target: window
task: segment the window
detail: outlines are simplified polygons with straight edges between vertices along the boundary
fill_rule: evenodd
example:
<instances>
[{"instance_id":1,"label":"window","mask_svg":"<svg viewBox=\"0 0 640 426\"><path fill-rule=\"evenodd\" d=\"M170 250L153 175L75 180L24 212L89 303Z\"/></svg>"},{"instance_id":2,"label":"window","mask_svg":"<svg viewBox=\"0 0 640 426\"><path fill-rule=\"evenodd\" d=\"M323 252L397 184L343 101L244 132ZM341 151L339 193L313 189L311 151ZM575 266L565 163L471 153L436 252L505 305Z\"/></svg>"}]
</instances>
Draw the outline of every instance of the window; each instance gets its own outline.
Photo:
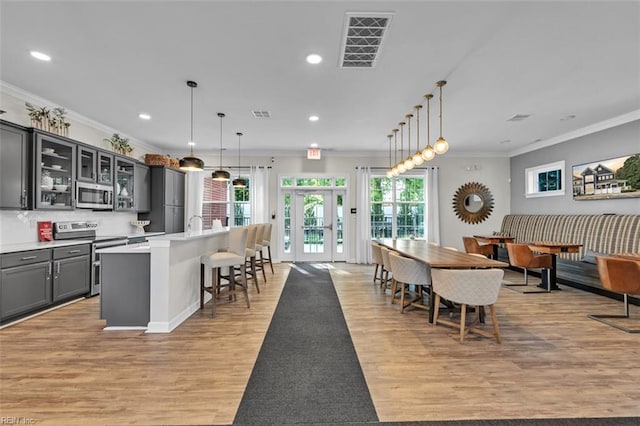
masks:
<instances>
[{"instance_id":1,"label":"window","mask_svg":"<svg viewBox=\"0 0 640 426\"><path fill-rule=\"evenodd\" d=\"M402 176L397 178L379 177L371 177L371 238L424 238L424 224L425 200L424 181L423 177Z\"/></svg>"},{"instance_id":2,"label":"window","mask_svg":"<svg viewBox=\"0 0 640 426\"><path fill-rule=\"evenodd\" d=\"M563 183L565 161L561 161L525 169L526 191L526 198L547 196L564 195L565 191Z\"/></svg>"},{"instance_id":3,"label":"window","mask_svg":"<svg viewBox=\"0 0 640 426\"><path fill-rule=\"evenodd\" d=\"M250 182L248 177L242 176L248 183L247 188L235 188L227 182L213 181L209 175L204 178L203 206L202 204L203 229L211 228L213 219L217 219L221 221L223 226L241 226L249 224L251 216L250 205Z\"/></svg>"}]
</instances>

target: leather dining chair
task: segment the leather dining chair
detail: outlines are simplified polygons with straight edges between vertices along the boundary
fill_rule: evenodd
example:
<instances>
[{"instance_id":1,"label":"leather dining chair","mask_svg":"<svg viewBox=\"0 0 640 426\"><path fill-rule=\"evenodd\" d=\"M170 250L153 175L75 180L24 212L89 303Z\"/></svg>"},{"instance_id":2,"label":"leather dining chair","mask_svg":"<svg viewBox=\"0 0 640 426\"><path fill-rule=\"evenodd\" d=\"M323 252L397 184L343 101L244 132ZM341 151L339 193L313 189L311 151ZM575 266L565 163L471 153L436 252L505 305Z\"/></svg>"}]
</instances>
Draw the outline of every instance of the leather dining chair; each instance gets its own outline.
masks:
<instances>
[{"instance_id":1,"label":"leather dining chair","mask_svg":"<svg viewBox=\"0 0 640 426\"><path fill-rule=\"evenodd\" d=\"M237 291L243 292L247 304L247 308L250 308L250 303L247 291L247 286L245 266L245 253L248 230L245 227L231 228L229 232L229 246L226 251L221 251L208 255L202 255L200 261L201 265L200 274L200 309L204 308L205 291L212 295L212 317L215 317L216 311L216 301L224 296L228 296L230 300L235 300ZM205 268L209 267L212 271L212 276L211 285L207 286L205 282ZM229 269L228 275L226 277L226 283L223 283L224 279L220 270L225 267ZM234 271L234 267L239 267L241 272L237 281Z\"/></svg>"},{"instance_id":2,"label":"leather dining chair","mask_svg":"<svg viewBox=\"0 0 640 426\"><path fill-rule=\"evenodd\" d=\"M630 319L628 295L640 295L640 261L629 260L611 257L596 257L597 267L601 282L604 288L614 292L623 294L624 311L624 315L613 315L591 314L588 317L608 325L619 329L628 333L640 333L640 318L632 318L636 328L629 328L623 324L630 321L610 321L610 319Z\"/></svg>"},{"instance_id":3,"label":"leather dining chair","mask_svg":"<svg viewBox=\"0 0 640 426\"><path fill-rule=\"evenodd\" d=\"M500 333L494 305L497 301L504 273L502 269L478 269L460 270L432 269L432 290L435 294L433 323L435 327L439 323L459 328L460 342L463 342L465 334L470 331L488 337L495 337L497 342L501 343ZM441 298L461 305L461 315L459 323L446 319L439 318L439 305ZM489 305L494 333L476 327L480 320L480 308ZM476 306L476 317L469 327L466 326L466 306Z\"/></svg>"},{"instance_id":4,"label":"leather dining chair","mask_svg":"<svg viewBox=\"0 0 640 426\"><path fill-rule=\"evenodd\" d=\"M389 252L389 258L394 279L392 286L392 297L395 297L396 291L400 291L400 298L401 314L409 305L428 310L429 306L422 303L423 299L423 286L429 286L431 283L431 275L430 267L426 264L410 258L399 255L394 252ZM406 295L409 294L409 285L414 285L416 288L412 301L405 302ZM400 290L396 289L398 284L400 284Z\"/></svg>"},{"instance_id":5,"label":"leather dining chair","mask_svg":"<svg viewBox=\"0 0 640 426\"><path fill-rule=\"evenodd\" d=\"M510 265L522 268L524 269L524 283L508 283L504 285L508 287L528 286L528 269L541 269L541 273L546 269L548 286L547 290L537 288L533 289L528 289L522 293L537 293L550 292L551 279L550 274L552 266L552 256L548 254L535 255L527 244L506 243Z\"/></svg>"},{"instance_id":6,"label":"leather dining chair","mask_svg":"<svg viewBox=\"0 0 640 426\"><path fill-rule=\"evenodd\" d=\"M474 254L479 254L483 255L487 257L493 257L494 252L493 249L493 245L489 244L480 245L476 238L463 236L463 242L465 249L466 253L471 254L476 253Z\"/></svg>"}]
</instances>

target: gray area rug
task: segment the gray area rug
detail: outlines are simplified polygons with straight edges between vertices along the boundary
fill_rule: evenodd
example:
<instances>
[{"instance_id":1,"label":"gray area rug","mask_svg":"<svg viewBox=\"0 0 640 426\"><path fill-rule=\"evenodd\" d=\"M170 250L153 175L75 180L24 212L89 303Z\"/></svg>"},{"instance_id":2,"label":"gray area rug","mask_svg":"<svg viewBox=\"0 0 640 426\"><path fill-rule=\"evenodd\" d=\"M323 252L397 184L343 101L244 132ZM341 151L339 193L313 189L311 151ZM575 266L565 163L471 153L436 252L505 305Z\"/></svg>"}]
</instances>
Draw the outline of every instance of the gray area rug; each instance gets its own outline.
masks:
<instances>
[{"instance_id":1,"label":"gray area rug","mask_svg":"<svg viewBox=\"0 0 640 426\"><path fill-rule=\"evenodd\" d=\"M234 424L282 425L287 424L355 424L377 423L378 418L353 345L329 272L321 264L297 263L292 266L250 378L234 420Z\"/></svg>"}]
</instances>

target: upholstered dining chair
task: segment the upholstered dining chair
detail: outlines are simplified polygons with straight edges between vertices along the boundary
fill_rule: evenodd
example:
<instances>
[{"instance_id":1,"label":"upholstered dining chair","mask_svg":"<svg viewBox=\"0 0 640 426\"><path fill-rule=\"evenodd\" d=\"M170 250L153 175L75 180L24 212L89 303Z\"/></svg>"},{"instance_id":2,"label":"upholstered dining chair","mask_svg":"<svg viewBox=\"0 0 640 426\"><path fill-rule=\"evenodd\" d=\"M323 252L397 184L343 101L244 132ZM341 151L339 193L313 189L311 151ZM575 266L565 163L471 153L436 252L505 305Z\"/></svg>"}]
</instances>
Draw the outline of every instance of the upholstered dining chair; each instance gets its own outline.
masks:
<instances>
[{"instance_id":1,"label":"upholstered dining chair","mask_svg":"<svg viewBox=\"0 0 640 426\"><path fill-rule=\"evenodd\" d=\"M423 286L429 286L431 283L431 276L429 266L414 259L402 256L394 252L389 252L389 258L394 279L391 291L394 298L397 290L397 285L400 284L400 302L401 314L409 305L423 309L429 309L429 306L422 303L423 299ZM415 294L412 300L405 302L406 294L412 295L408 292L411 284L416 286Z\"/></svg>"},{"instance_id":2,"label":"upholstered dining chair","mask_svg":"<svg viewBox=\"0 0 640 426\"><path fill-rule=\"evenodd\" d=\"M483 255L487 257L493 257L494 252L492 244L486 244L480 245L476 238L463 236L463 242L465 249L466 253L472 254L474 253Z\"/></svg>"},{"instance_id":3,"label":"upholstered dining chair","mask_svg":"<svg viewBox=\"0 0 640 426\"><path fill-rule=\"evenodd\" d=\"M391 288L391 284L393 280L393 278L389 256L390 250L384 246L380 246L381 251L382 265L383 270L382 271L382 280L381 285L386 293L386 289ZM396 302L395 301L395 294L392 294L392 303Z\"/></svg>"},{"instance_id":4,"label":"upholstered dining chair","mask_svg":"<svg viewBox=\"0 0 640 426\"><path fill-rule=\"evenodd\" d=\"M263 248L266 248L268 257L264 257L264 261L269 263L272 275L274 272L270 247L271 246L272 222L267 222L264 229L263 236L263 240L262 242ZM264 255L264 251L262 254Z\"/></svg>"},{"instance_id":5,"label":"upholstered dining chair","mask_svg":"<svg viewBox=\"0 0 640 426\"><path fill-rule=\"evenodd\" d=\"M499 328L494 305L497 300L504 273L502 269L479 269L459 270L432 269L432 290L435 294L433 323L435 327L439 323L459 328L460 342L463 342L466 332L472 332L488 337L495 337L497 342L501 343ZM459 324L447 319L439 319L439 305L442 298L461 305L461 315ZM477 327L480 316L480 307L489 306L493 328L493 334ZM466 306L476 306L476 317L469 327L466 327Z\"/></svg>"},{"instance_id":6,"label":"upholstered dining chair","mask_svg":"<svg viewBox=\"0 0 640 426\"><path fill-rule=\"evenodd\" d=\"M374 266L373 282L382 284L382 278L384 270L382 257L381 250L381 246L375 242L371 244L372 256L372 262Z\"/></svg>"},{"instance_id":7,"label":"upholstered dining chair","mask_svg":"<svg viewBox=\"0 0 640 426\"><path fill-rule=\"evenodd\" d=\"M640 261L630 260L612 257L601 257L596 257L597 267L601 282L604 288L614 292L623 294L624 311L624 315L613 315L591 314L587 316L608 325L619 329L628 333L640 333L640 318L632 318L635 329L624 325L626 319L630 319L628 295L640 295ZM622 321L609 321L612 319L622 319Z\"/></svg>"},{"instance_id":8,"label":"upholstered dining chair","mask_svg":"<svg viewBox=\"0 0 640 426\"><path fill-rule=\"evenodd\" d=\"M236 300L236 293L239 291L243 293L246 300L247 308L250 308L250 303L247 291L247 286L245 266L245 257L246 243L248 231L246 227L240 227L236 228L231 228L229 232L229 245L226 251L221 251L208 255L202 255L200 261L201 265L200 274L200 309L204 308L205 291L212 295L212 317L215 317L216 311L216 301L227 295L232 300ZM211 286L207 286L205 282L205 268L212 268ZM224 284L221 269L226 267L229 271ZM239 281L236 280L236 276L234 272L235 267L240 267Z\"/></svg>"},{"instance_id":9,"label":"upholstered dining chair","mask_svg":"<svg viewBox=\"0 0 640 426\"><path fill-rule=\"evenodd\" d=\"M504 285L507 287L511 287L528 286L528 269L541 269L541 273L546 269L548 286L547 290L537 288L533 289L528 289L522 293L537 293L550 292L551 279L550 274L552 266L552 256L548 254L535 255L527 244L506 243L509 260L509 263L513 266L519 267L524 269L524 283L508 283Z\"/></svg>"}]
</instances>

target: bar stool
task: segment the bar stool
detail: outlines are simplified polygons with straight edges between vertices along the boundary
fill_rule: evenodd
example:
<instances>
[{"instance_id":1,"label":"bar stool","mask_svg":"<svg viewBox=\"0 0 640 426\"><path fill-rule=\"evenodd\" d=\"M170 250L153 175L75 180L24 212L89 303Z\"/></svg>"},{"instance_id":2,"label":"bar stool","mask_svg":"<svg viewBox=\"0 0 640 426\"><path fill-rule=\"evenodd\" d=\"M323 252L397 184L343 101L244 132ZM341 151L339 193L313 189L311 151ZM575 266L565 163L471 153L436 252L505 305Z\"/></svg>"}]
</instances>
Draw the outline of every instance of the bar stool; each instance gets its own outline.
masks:
<instances>
[{"instance_id":1,"label":"bar stool","mask_svg":"<svg viewBox=\"0 0 640 426\"><path fill-rule=\"evenodd\" d=\"M253 225L247 225L248 232L247 235L246 247L245 251L246 275L252 277L256 287L258 293L260 293L260 290L257 277L256 266L256 240L258 228L254 223Z\"/></svg>"},{"instance_id":2,"label":"bar stool","mask_svg":"<svg viewBox=\"0 0 640 426\"><path fill-rule=\"evenodd\" d=\"M401 256L393 252L389 252L389 257L392 267L393 275L395 279L391 294L395 294L397 283L401 283L400 296L401 313L404 313L404 309L410 305L424 309L429 309L429 306L423 304L423 286L429 286L431 283L431 277L430 268L425 264L417 261L413 259ZM405 304L405 296L408 291L408 285L415 285L417 288L415 298L409 302Z\"/></svg>"},{"instance_id":3,"label":"bar stool","mask_svg":"<svg viewBox=\"0 0 640 426\"><path fill-rule=\"evenodd\" d=\"M262 241L263 248L266 248L269 256L264 258L264 261L268 261L271 269L272 275L274 272L272 262L270 247L271 236L272 230L272 223L269 222L265 224L265 228L263 234L263 243Z\"/></svg>"},{"instance_id":4,"label":"bar stool","mask_svg":"<svg viewBox=\"0 0 640 426\"><path fill-rule=\"evenodd\" d=\"M256 265L256 271L262 271L263 278L266 285L267 280L266 275L264 270L263 243L263 237L266 224L261 222L261 224L257 224L256 241L255 247L256 257L255 261Z\"/></svg>"},{"instance_id":5,"label":"bar stool","mask_svg":"<svg viewBox=\"0 0 640 426\"><path fill-rule=\"evenodd\" d=\"M248 232L246 228L231 228L229 232L229 246L226 252L218 252L208 255L201 256L200 281L200 309L204 308L205 291L212 295L212 317L215 317L216 311L216 300L227 294L230 300L236 300L236 293L239 291L243 293L247 304L247 308L250 308L250 303L247 291L247 286L245 266L245 251ZM205 286L205 267L212 268L212 277L211 286ZM227 283L223 284L222 281L221 268L226 267L230 270L227 279ZM236 281L234 271L235 266L240 268L240 282Z\"/></svg>"}]
</instances>

